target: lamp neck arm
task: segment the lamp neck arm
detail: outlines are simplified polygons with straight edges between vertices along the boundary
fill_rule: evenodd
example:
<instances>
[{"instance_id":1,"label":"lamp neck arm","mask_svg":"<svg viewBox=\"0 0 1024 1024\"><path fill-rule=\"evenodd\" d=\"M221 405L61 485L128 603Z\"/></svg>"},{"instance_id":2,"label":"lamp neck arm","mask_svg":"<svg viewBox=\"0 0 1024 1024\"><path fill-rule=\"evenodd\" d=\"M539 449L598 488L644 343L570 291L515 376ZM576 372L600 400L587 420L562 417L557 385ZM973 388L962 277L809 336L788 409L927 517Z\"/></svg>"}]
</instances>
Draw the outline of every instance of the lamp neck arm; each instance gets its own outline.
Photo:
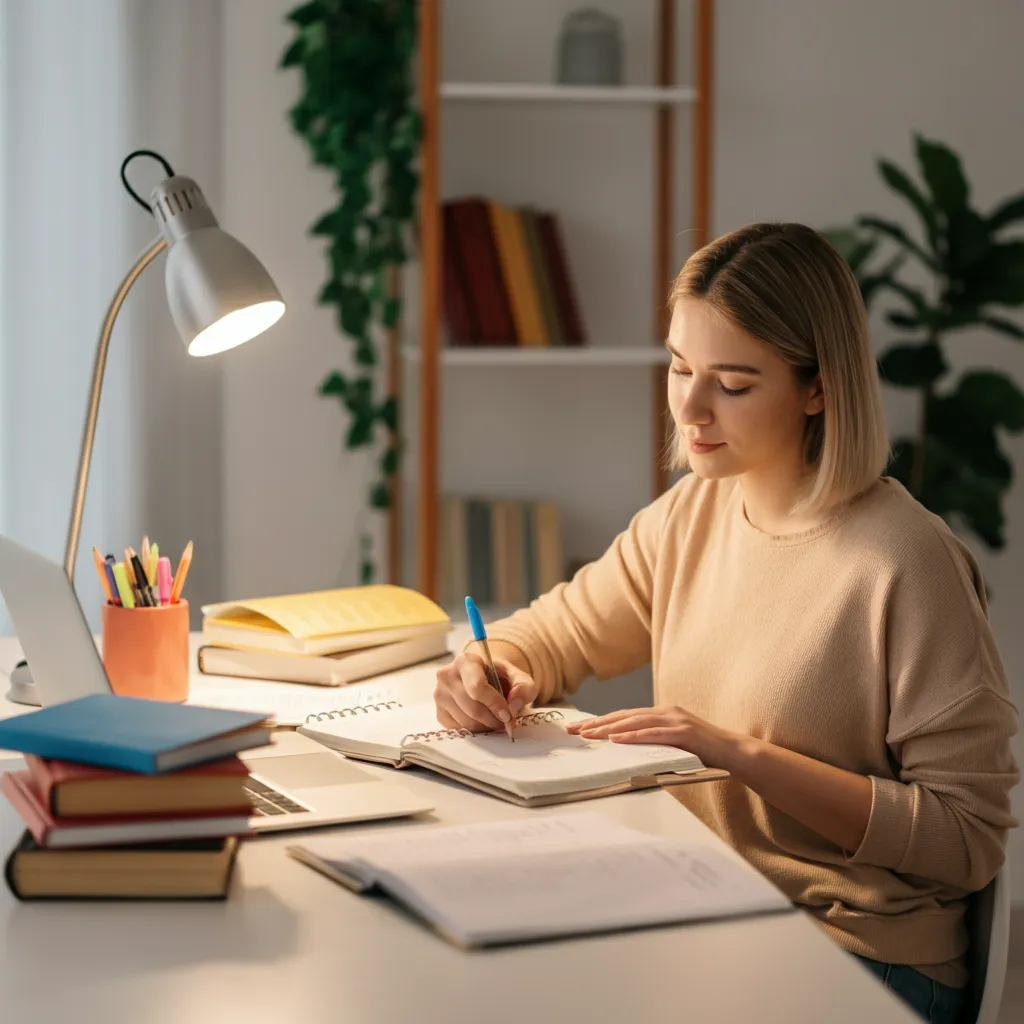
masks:
<instances>
[{"instance_id":1,"label":"lamp neck arm","mask_svg":"<svg viewBox=\"0 0 1024 1024\"><path fill-rule=\"evenodd\" d=\"M116 317L130 289L142 272L166 247L166 240L162 234L143 250L120 284L111 301L104 318L98 339L78 466L65 552L64 568L69 581L73 582L88 480L109 343Z\"/></svg>"}]
</instances>

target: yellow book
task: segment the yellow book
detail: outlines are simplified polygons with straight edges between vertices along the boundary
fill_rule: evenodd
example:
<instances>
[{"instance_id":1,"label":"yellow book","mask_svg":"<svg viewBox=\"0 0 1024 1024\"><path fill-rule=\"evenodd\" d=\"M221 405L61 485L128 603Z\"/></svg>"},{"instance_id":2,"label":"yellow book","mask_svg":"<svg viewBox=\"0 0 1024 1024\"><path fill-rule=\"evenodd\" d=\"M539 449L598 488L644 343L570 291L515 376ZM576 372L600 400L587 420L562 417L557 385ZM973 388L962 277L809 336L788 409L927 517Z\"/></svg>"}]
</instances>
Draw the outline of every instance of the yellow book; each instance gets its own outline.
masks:
<instances>
[{"instance_id":1,"label":"yellow book","mask_svg":"<svg viewBox=\"0 0 1024 1024\"><path fill-rule=\"evenodd\" d=\"M520 345L532 347L544 346L549 343L546 332L538 293L531 266L521 217L516 209L491 201L488 206L496 240L499 258Z\"/></svg>"},{"instance_id":2,"label":"yellow book","mask_svg":"<svg viewBox=\"0 0 1024 1024\"><path fill-rule=\"evenodd\" d=\"M316 655L368 647L450 630L451 624L448 615L431 600L411 589L390 585L365 586L228 602L203 606L203 643L215 646Z\"/></svg>"}]
</instances>

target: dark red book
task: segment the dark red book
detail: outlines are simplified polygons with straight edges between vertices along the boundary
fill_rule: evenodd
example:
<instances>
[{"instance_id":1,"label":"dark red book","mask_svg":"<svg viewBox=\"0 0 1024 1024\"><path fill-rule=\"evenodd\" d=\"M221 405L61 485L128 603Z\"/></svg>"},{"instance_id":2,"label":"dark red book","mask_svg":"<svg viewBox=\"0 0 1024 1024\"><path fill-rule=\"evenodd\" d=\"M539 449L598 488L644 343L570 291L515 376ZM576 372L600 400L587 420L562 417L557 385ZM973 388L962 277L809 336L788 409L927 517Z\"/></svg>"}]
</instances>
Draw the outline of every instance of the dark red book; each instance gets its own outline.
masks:
<instances>
[{"instance_id":1,"label":"dark red book","mask_svg":"<svg viewBox=\"0 0 1024 1024\"><path fill-rule=\"evenodd\" d=\"M459 251L480 329L479 343L489 345L515 345L517 341L516 329L501 267L487 203L482 198L465 198L451 202Z\"/></svg>"},{"instance_id":2,"label":"dark red book","mask_svg":"<svg viewBox=\"0 0 1024 1024\"><path fill-rule=\"evenodd\" d=\"M103 817L195 813L245 808L250 805L244 789L249 775L248 768L236 755L178 771L154 775L146 775L42 758L27 753L25 760L29 775L41 802L53 817Z\"/></svg>"},{"instance_id":3,"label":"dark red book","mask_svg":"<svg viewBox=\"0 0 1024 1024\"><path fill-rule=\"evenodd\" d=\"M559 319L564 328L566 345L586 345L586 334L569 268L566 252L557 218L552 213L544 213L538 217L538 227L552 284L558 306Z\"/></svg>"},{"instance_id":4,"label":"dark red book","mask_svg":"<svg viewBox=\"0 0 1024 1024\"><path fill-rule=\"evenodd\" d=\"M57 848L107 846L252 834L249 822L251 808L235 808L201 813L107 818L55 818L49 811L35 787L29 772L4 772L0 778L0 790L18 813L40 847Z\"/></svg>"},{"instance_id":5,"label":"dark red book","mask_svg":"<svg viewBox=\"0 0 1024 1024\"><path fill-rule=\"evenodd\" d=\"M445 203L442 208L443 222L443 253L442 276L444 311L451 344L459 346L479 344L482 338L481 328L473 303L470 285L460 251L457 226L455 221L454 210L451 203Z\"/></svg>"}]
</instances>

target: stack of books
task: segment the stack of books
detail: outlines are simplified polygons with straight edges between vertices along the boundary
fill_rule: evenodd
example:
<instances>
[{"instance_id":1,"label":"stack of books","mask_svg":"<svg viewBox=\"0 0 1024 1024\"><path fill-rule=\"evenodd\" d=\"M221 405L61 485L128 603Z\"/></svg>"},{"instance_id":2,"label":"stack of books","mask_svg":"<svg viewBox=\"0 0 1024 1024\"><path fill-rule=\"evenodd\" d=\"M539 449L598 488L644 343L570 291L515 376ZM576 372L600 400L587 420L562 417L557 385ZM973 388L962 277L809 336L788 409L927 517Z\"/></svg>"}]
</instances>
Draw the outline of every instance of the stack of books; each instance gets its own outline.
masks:
<instances>
[{"instance_id":1,"label":"stack of books","mask_svg":"<svg viewBox=\"0 0 1024 1024\"><path fill-rule=\"evenodd\" d=\"M2 773L0 788L27 828L6 862L5 881L17 898L116 898L121 899L224 898L228 892L239 839L250 832L251 803L246 790L249 772L236 753L271 742L271 733L265 715L219 710L102 694L78 699L0 722L0 748L23 752L27 769Z\"/></svg>"},{"instance_id":2,"label":"stack of books","mask_svg":"<svg viewBox=\"0 0 1024 1024\"><path fill-rule=\"evenodd\" d=\"M586 344L585 330L570 273L559 221L554 214L527 207L511 207L489 199L470 196L443 204L443 298L450 345L517 345L535 347Z\"/></svg>"},{"instance_id":3,"label":"stack of books","mask_svg":"<svg viewBox=\"0 0 1024 1024\"><path fill-rule=\"evenodd\" d=\"M209 674L333 686L337 686L447 655L451 620L441 607L412 589L391 585L373 585L228 602L203 607L203 645L199 652L199 670Z\"/></svg>"}]
</instances>

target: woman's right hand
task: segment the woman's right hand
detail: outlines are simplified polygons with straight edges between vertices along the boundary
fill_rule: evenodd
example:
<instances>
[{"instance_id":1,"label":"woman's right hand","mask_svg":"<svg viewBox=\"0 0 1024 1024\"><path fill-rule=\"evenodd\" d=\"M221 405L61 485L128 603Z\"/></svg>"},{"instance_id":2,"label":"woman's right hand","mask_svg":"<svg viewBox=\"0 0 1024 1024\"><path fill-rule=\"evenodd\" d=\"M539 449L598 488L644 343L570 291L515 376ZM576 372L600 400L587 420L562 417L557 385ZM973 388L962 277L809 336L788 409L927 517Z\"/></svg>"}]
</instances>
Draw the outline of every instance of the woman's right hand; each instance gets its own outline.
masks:
<instances>
[{"instance_id":1,"label":"woman's right hand","mask_svg":"<svg viewBox=\"0 0 1024 1024\"><path fill-rule=\"evenodd\" d=\"M510 661L500 657L492 658L506 696L498 693L487 681L484 658L472 651L460 653L450 664L438 670L434 697L438 721L445 728L464 729L474 732L503 730L506 722L513 721L539 695L539 687L530 674Z\"/></svg>"}]
</instances>

